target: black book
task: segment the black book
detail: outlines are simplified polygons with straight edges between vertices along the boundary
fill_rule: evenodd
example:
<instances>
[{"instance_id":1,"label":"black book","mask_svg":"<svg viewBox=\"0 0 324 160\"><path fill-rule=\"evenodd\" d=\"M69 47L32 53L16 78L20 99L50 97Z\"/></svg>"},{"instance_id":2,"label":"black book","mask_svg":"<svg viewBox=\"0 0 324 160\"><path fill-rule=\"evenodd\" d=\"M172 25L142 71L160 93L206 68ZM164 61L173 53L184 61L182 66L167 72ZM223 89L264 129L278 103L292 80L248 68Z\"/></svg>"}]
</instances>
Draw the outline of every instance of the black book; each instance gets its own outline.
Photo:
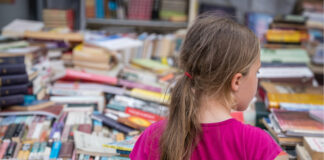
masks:
<instances>
[{"instance_id":1,"label":"black book","mask_svg":"<svg viewBox=\"0 0 324 160\"><path fill-rule=\"evenodd\" d=\"M8 127L8 128L3 138L4 139L11 139L13 136L16 130L18 125L16 124L10 124Z\"/></svg>"},{"instance_id":2,"label":"black book","mask_svg":"<svg viewBox=\"0 0 324 160\"><path fill-rule=\"evenodd\" d=\"M25 64L7 64L5 65L0 65L0 76L5 75L11 75L24 74L26 73L26 69Z\"/></svg>"},{"instance_id":3,"label":"black book","mask_svg":"<svg viewBox=\"0 0 324 160\"><path fill-rule=\"evenodd\" d=\"M138 131L133 129L118 122L113 119L108 117L103 114L92 114L91 117L93 119L100 121L105 125L109 127L113 128L128 135L134 135L138 133Z\"/></svg>"},{"instance_id":4,"label":"black book","mask_svg":"<svg viewBox=\"0 0 324 160\"><path fill-rule=\"evenodd\" d=\"M9 146L7 148L6 152L4 156L5 159L13 158L14 154L17 144L18 143L13 141L11 142L10 142Z\"/></svg>"},{"instance_id":5,"label":"black book","mask_svg":"<svg viewBox=\"0 0 324 160\"><path fill-rule=\"evenodd\" d=\"M27 84L28 82L28 75L26 74L23 74L19 75L12 75L4 76L0 76L0 87L3 86L7 86L21 84Z\"/></svg>"},{"instance_id":6,"label":"black book","mask_svg":"<svg viewBox=\"0 0 324 160\"><path fill-rule=\"evenodd\" d=\"M24 103L24 95L14 95L10 96L0 97L0 107L2 107L14 105L20 105Z\"/></svg>"},{"instance_id":7,"label":"black book","mask_svg":"<svg viewBox=\"0 0 324 160\"><path fill-rule=\"evenodd\" d=\"M0 87L0 97L12 95L25 94L27 94L28 90L28 89L27 85L16 85L12 86L8 86Z\"/></svg>"},{"instance_id":8,"label":"black book","mask_svg":"<svg viewBox=\"0 0 324 160\"><path fill-rule=\"evenodd\" d=\"M24 64L25 60L25 57L23 56L17 56L13 57L0 57L0 65L13 64Z\"/></svg>"},{"instance_id":9,"label":"black book","mask_svg":"<svg viewBox=\"0 0 324 160\"><path fill-rule=\"evenodd\" d=\"M159 12L161 4L159 3L161 3L160 0L153 0L152 13L152 19L154 20L158 20L159 18Z\"/></svg>"}]
</instances>

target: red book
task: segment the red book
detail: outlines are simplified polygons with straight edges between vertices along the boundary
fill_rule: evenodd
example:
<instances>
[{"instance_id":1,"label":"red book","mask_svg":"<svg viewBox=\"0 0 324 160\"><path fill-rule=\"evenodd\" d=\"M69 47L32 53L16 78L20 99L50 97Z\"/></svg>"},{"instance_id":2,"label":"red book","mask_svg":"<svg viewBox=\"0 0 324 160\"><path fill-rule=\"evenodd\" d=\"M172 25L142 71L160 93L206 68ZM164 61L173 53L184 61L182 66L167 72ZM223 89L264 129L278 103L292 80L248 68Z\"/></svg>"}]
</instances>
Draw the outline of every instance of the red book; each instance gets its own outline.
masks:
<instances>
[{"instance_id":1,"label":"red book","mask_svg":"<svg viewBox=\"0 0 324 160\"><path fill-rule=\"evenodd\" d=\"M78 127L78 131L81 131L82 132L91 134L92 130L92 128L91 124L80 124Z\"/></svg>"},{"instance_id":2,"label":"red book","mask_svg":"<svg viewBox=\"0 0 324 160\"><path fill-rule=\"evenodd\" d=\"M67 80L80 80L94 82L102 83L107 84L116 85L117 83L117 78L113 77L111 77L100 75L89 73L78 71L73 70L71 69L67 69L65 72L65 76L62 78L60 79Z\"/></svg>"},{"instance_id":3,"label":"red book","mask_svg":"<svg viewBox=\"0 0 324 160\"><path fill-rule=\"evenodd\" d=\"M147 112L137 109L129 107L126 107L125 113L130 114L128 115L136 116L146 119L150 121L158 121L164 119L164 118L158 115L151 113Z\"/></svg>"}]
</instances>

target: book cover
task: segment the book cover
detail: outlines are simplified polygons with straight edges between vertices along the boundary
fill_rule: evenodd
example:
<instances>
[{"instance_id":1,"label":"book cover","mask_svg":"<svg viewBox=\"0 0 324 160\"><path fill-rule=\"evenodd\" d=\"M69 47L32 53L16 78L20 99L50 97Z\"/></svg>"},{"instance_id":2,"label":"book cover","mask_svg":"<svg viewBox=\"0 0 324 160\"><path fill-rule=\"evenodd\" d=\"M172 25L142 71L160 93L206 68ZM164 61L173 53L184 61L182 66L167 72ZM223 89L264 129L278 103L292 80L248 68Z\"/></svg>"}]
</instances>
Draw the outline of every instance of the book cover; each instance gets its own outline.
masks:
<instances>
[{"instance_id":1,"label":"book cover","mask_svg":"<svg viewBox=\"0 0 324 160\"><path fill-rule=\"evenodd\" d=\"M132 149L133 149L136 142L138 138L138 136L134 136L133 138L119 142L115 142L104 144L103 146L108 148L112 148L125 151L132 151Z\"/></svg>"},{"instance_id":2,"label":"book cover","mask_svg":"<svg viewBox=\"0 0 324 160\"><path fill-rule=\"evenodd\" d=\"M0 97L12 95L25 94L27 94L28 89L27 85L16 85L14 86L6 86L0 87Z\"/></svg>"},{"instance_id":3,"label":"book cover","mask_svg":"<svg viewBox=\"0 0 324 160\"><path fill-rule=\"evenodd\" d=\"M287 135L296 136L320 136L318 137L324 136L324 124L321 123L311 118L310 117L308 112L290 111L281 110L273 109L272 112L276 121L279 125L280 129Z\"/></svg>"},{"instance_id":4,"label":"book cover","mask_svg":"<svg viewBox=\"0 0 324 160\"><path fill-rule=\"evenodd\" d=\"M117 83L117 78L113 77L99 75L83 72L73 70L69 69L68 68L65 72L65 76L61 79L68 80L81 80L93 82L103 83L107 84L116 85Z\"/></svg>"},{"instance_id":5,"label":"book cover","mask_svg":"<svg viewBox=\"0 0 324 160\"><path fill-rule=\"evenodd\" d=\"M0 59L0 76L5 75L14 75L25 74L26 72L26 68L24 63L18 64L2 64ZM15 58L17 58L16 56Z\"/></svg>"},{"instance_id":6,"label":"book cover","mask_svg":"<svg viewBox=\"0 0 324 160\"><path fill-rule=\"evenodd\" d=\"M117 120L117 122L121 123L132 128L140 130L143 130L151 125L152 123L147 120L146 119L135 116L131 116L129 117L119 117Z\"/></svg>"},{"instance_id":7,"label":"book cover","mask_svg":"<svg viewBox=\"0 0 324 160\"><path fill-rule=\"evenodd\" d=\"M102 114L92 114L91 117L93 119L100 121L105 125L109 127L111 127L115 129L128 135L134 135L138 133L139 132L131 128L120 123L119 123L111 118L108 117Z\"/></svg>"},{"instance_id":8,"label":"book cover","mask_svg":"<svg viewBox=\"0 0 324 160\"><path fill-rule=\"evenodd\" d=\"M63 106L61 105L53 105L42 109L30 111L25 111L27 110L21 111L16 111L8 110L6 109L1 111L0 114L2 116L10 116L15 115L13 116L22 115L41 115L48 116L56 118L60 115L62 110L63 110Z\"/></svg>"},{"instance_id":9,"label":"book cover","mask_svg":"<svg viewBox=\"0 0 324 160\"><path fill-rule=\"evenodd\" d=\"M74 142L72 141L66 141L68 142L63 142L61 148L60 152L58 157L61 158L72 158L73 151L74 147Z\"/></svg>"},{"instance_id":10,"label":"book cover","mask_svg":"<svg viewBox=\"0 0 324 160\"><path fill-rule=\"evenodd\" d=\"M318 122L324 123L324 106L322 106L323 108L323 110L310 110L309 113L310 117L314 119L315 120L320 121Z\"/></svg>"},{"instance_id":11,"label":"book cover","mask_svg":"<svg viewBox=\"0 0 324 160\"><path fill-rule=\"evenodd\" d=\"M28 75L26 74L23 74L19 75L11 75L1 76L0 79L0 87L3 86L7 86L21 84L27 84L28 82Z\"/></svg>"},{"instance_id":12,"label":"book cover","mask_svg":"<svg viewBox=\"0 0 324 160\"><path fill-rule=\"evenodd\" d=\"M14 95L10 96L0 97L0 107L4 107L14 105L19 105L24 103L24 95Z\"/></svg>"},{"instance_id":13,"label":"book cover","mask_svg":"<svg viewBox=\"0 0 324 160\"><path fill-rule=\"evenodd\" d=\"M133 116L137 116L143 118L147 120L153 121L155 122L163 119L163 117L161 117L158 115L151 113L143 111L138 109L127 107L126 108L125 113L126 113Z\"/></svg>"},{"instance_id":14,"label":"book cover","mask_svg":"<svg viewBox=\"0 0 324 160\"><path fill-rule=\"evenodd\" d=\"M317 160L319 160L323 158L324 156L324 138L322 137L304 137L303 143L305 148L308 152L312 158L312 159Z\"/></svg>"}]
</instances>

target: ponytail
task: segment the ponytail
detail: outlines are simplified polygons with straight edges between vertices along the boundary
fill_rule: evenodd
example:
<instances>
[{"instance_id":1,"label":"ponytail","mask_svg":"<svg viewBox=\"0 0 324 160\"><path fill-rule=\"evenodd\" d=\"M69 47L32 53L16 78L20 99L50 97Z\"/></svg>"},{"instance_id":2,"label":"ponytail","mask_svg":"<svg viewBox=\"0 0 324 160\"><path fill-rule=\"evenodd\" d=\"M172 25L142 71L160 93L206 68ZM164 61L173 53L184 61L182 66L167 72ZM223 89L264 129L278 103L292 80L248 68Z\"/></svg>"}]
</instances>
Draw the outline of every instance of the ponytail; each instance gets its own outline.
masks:
<instances>
[{"instance_id":1,"label":"ponytail","mask_svg":"<svg viewBox=\"0 0 324 160\"><path fill-rule=\"evenodd\" d=\"M189 77L183 76L176 84L172 92L170 106L170 114L168 118L168 124L160 140L160 160L172 160L189 159L191 154L192 148L196 143L195 142L197 135L200 131L200 124L197 116L198 112L197 105L198 100L196 95L198 92L194 91L192 87L193 83Z\"/></svg>"}]
</instances>

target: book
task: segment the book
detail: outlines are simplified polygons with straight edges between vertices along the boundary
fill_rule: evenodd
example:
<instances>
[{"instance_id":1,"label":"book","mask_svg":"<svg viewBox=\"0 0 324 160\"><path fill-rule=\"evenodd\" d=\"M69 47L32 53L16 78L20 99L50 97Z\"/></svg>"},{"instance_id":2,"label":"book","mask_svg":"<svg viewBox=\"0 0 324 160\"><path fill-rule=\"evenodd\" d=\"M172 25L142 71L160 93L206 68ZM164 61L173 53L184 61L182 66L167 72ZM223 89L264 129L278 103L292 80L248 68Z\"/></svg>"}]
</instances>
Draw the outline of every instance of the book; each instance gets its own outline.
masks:
<instances>
[{"instance_id":1,"label":"book","mask_svg":"<svg viewBox=\"0 0 324 160\"><path fill-rule=\"evenodd\" d=\"M133 149L136 142L138 138L138 136L134 136L133 138L119 142L115 142L109 143L104 144L103 146L107 148L112 148L125 151L132 151L132 149Z\"/></svg>"},{"instance_id":2,"label":"book","mask_svg":"<svg viewBox=\"0 0 324 160\"><path fill-rule=\"evenodd\" d=\"M46 40L56 40L61 41L78 42L82 42L83 40L84 39L82 34L78 33L57 33L53 32L39 31L28 31L24 32L24 37L33 39Z\"/></svg>"},{"instance_id":3,"label":"book","mask_svg":"<svg viewBox=\"0 0 324 160\"><path fill-rule=\"evenodd\" d=\"M21 57L21 64L8 64L4 65L5 63L5 62L4 58L0 58L0 76L5 75L14 75L25 74L26 72L26 68L24 63L23 65L24 61L24 57ZM15 59L16 61L18 57L11 57L11 58L13 61L8 60L10 61L7 62L15 62ZM10 59L10 58L7 58L7 60Z\"/></svg>"},{"instance_id":4,"label":"book","mask_svg":"<svg viewBox=\"0 0 324 160\"><path fill-rule=\"evenodd\" d=\"M22 95L10 95L12 96L0 97L0 107L4 107L8 106L15 105L23 104L24 102L24 96Z\"/></svg>"},{"instance_id":5,"label":"book","mask_svg":"<svg viewBox=\"0 0 324 160\"><path fill-rule=\"evenodd\" d=\"M105 106L105 100L103 96L51 96L49 100L60 104L67 104L65 103L72 104L96 104L97 106L97 110L101 112L102 112Z\"/></svg>"},{"instance_id":6,"label":"book","mask_svg":"<svg viewBox=\"0 0 324 160\"><path fill-rule=\"evenodd\" d=\"M128 135L134 135L138 134L138 131L135 130L129 127L119 123L111 118L108 117L102 114L92 114L91 117L93 119L101 122L105 125L109 127L113 128Z\"/></svg>"},{"instance_id":7,"label":"book","mask_svg":"<svg viewBox=\"0 0 324 160\"><path fill-rule=\"evenodd\" d=\"M161 117L158 115L151 113L147 112L137 109L129 107L126 107L125 112L126 113L133 116L137 116L143 118L147 120L156 122L157 121L164 119L165 118Z\"/></svg>"},{"instance_id":8,"label":"book","mask_svg":"<svg viewBox=\"0 0 324 160\"><path fill-rule=\"evenodd\" d=\"M62 110L63 110L63 106L61 105L54 105L41 109L29 111L28 110L26 111L8 110L7 109L3 110L0 112L0 116L7 116L30 115L42 115L51 117L56 118L60 115Z\"/></svg>"},{"instance_id":9,"label":"book","mask_svg":"<svg viewBox=\"0 0 324 160\"><path fill-rule=\"evenodd\" d=\"M275 121L273 117L273 115L269 115L269 118L262 118L262 122L266 128L270 133L276 141L278 141L279 144L283 146L294 146L299 143L302 143L302 137L290 136L288 136L282 132L278 125Z\"/></svg>"},{"instance_id":10,"label":"book","mask_svg":"<svg viewBox=\"0 0 324 160\"><path fill-rule=\"evenodd\" d=\"M299 144L297 144L296 147L297 159L300 160L312 160L311 156L310 155L306 150L305 147Z\"/></svg>"},{"instance_id":11,"label":"book","mask_svg":"<svg viewBox=\"0 0 324 160\"><path fill-rule=\"evenodd\" d=\"M304 137L304 139L303 143L306 150L309 154L313 160L319 160L323 158L324 156L324 138L322 137Z\"/></svg>"},{"instance_id":12,"label":"book","mask_svg":"<svg viewBox=\"0 0 324 160\"><path fill-rule=\"evenodd\" d=\"M170 96L168 93L165 94L149 91L146 90L135 88L130 91L125 93L133 97L145 100L154 102L167 104L169 100Z\"/></svg>"},{"instance_id":13,"label":"book","mask_svg":"<svg viewBox=\"0 0 324 160\"><path fill-rule=\"evenodd\" d=\"M74 147L74 142L72 141L68 141L66 142L62 142L61 151L60 149L59 156L57 157L62 158L72 158L73 151Z\"/></svg>"},{"instance_id":14,"label":"book","mask_svg":"<svg viewBox=\"0 0 324 160\"><path fill-rule=\"evenodd\" d=\"M131 64L135 65L136 66L141 67L145 69L147 69L156 73L162 73L172 70L172 68L167 65L161 63L150 59L132 59Z\"/></svg>"},{"instance_id":15,"label":"book","mask_svg":"<svg viewBox=\"0 0 324 160\"><path fill-rule=\"evenodd\" d=\"M4 70L5 68L5 73L7 72L6 65L15 64L21 64L23 65L25 61L25 57L23 56L9 57L1 56L1 53L0 56L0 62L1 68L3 68L1 72L4 73L3 69ZM8 66L9 69L12 66Z\"/></svg>"},{"instance_id":16,"label":"book","mask_svg":"<svg viewBox=\"0 0 324 160\"><path fill-rule=\"evenodd\" d=\"M16 19L14 20L2 28L2 36L15 37L23 37L25 31L40 31L44 26L43 22L42 22L27 20Z\"/></svg>"},{"instance_id":17,"label":"book","mask_svg":"<svg viewBox=\"0 0 324 160\"><path fill-rule=\"evenodd\" d=\"M262 48L261 51L261 62L280 62L285 63L289 62L300 63L304 63L308 64L310 61L310 59L307 53L304 49L270 49Z\"/></svg>"},{"instance_id":18,"label":"book","mask_svg":"<svg viewBox=\"0 0 324 160\"><path fill-rule=\"evenodd\" d=\"M324 123L324 110L310 110L309 113L310 117L322 123Z\"/></svg>"},{"instance_id":19,"label":"book","mask_svg":"<svg viewBox=\"0 0 324 160\"><path fill-rule=\"evenodd\" d=\"M76 152L79 154L84 154L98 156L111 156L116 155L116 150L103 147L104 144L113 142L112 141L112 139L104 137L93 135L85 133L78 131L74 131L74 139Z\"/></svg>"},{"instance_id":20,"label":"book","mask_svg":"<svg viewBox=\"0 0 324 160\"><path fill-rule=\"evenodd\" d=\"M15 95L22 94L27 94L28 89L27 86L28 85L17 85L13 86L8 86L0 87L0 94L1 98L3 96Z\"/></svg>"},{"instance_id":21,"label":"book","mask_svg":"<svg viewBox=\"0 0 324 160\"><path fill-rule=\"evenodd\" d=\"M284 93L268 93L268 94L265 100L266 106L268 106L268 108L278 108L280 107L280 103L288 103L303 104L320 105L324 105L324 100L323 102L324 95L320 94L310 94L298 93L294 94Z\"/></svg>"},{"instance_id":22,"label":"book","mask_svg":"<svg viewBox=\"0 0 324 160\"><path fill-rule=\"evenodd\" d=\"M70 69L66 69L65 71L65 75L60 79L69 80L82 80L92 82L102 83L107 84L116 85L117 83L117 78L113 77L105 76L94 74L83 72L77 71Z\"/></svg>"},{"instance_id":23,"label":"book","mask_svg":"<svg viewBox=\"0 0 324 160\"><path fill-rule=\"evenodd\" d=\"M324 124L312 119L309 115L308 112L288 111L273 109L271 111L273 114L276 121L279 125L280 129L287 135L296 136L316 136L320 137L324 136Z\"/></svg>"},{"instance_id":24,"label":"book","mask_svg":"<svg viewBox=\"0 0 324 160\"><path fill-rule=\"evenodd\" d=\"M121 123L132 128L139 130L143 130L151 125L152 123L147 120L146 119L135 116L131 116L129 117L119 117L117 120L117 122Z\"/></svg>"},{"instance_id":25,"label":"book","mask_svg":"<svg viewBox=\"0 0 324 160\"><path fill-rule=\"evenodd\" d=\"M29 80L27 74L22 74L20 75L11 75L1 76L0 79L0 87L5 86L15 85L22 84L27 84Z\"/></svg>"},{"instance_id":26,"label":"book","mask_svg":"<svg viewBox=\"0 0 324 160\"><path fill-rule=\"evenodd\" d=\"M21 105L14 105L6 108L6 110L15 111L34 111L46 108L55 104L55 103L50 101L44 100L37 100L33 101L33 102Z\"/></svg>"}]
</instances>

